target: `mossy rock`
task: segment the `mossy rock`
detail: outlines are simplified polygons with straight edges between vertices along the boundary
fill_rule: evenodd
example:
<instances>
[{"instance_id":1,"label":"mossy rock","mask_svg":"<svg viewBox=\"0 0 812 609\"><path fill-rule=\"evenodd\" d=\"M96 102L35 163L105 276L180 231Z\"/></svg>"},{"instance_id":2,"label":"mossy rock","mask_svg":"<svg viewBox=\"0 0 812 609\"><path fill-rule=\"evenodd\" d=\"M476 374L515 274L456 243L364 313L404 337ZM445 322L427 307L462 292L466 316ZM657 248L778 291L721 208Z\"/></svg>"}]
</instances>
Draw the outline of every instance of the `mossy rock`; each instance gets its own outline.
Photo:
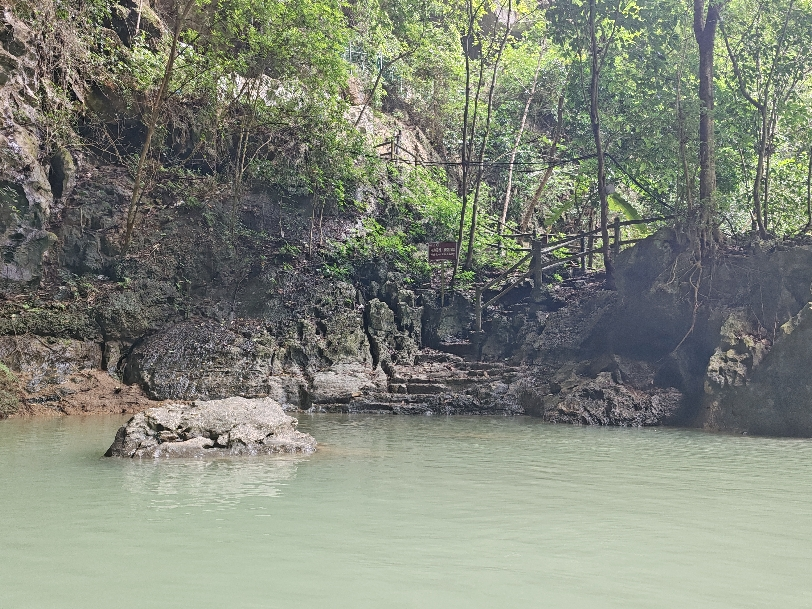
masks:
<instances>
[{"instance_id":1,"label":"mossy rock","mask_svg":"<svg viewBox=\"0 0 812 609\"><path fill-rule=\"evenodd\" d=\"M5 364L0 362L0 419L5 418L17 412L20 407L20 400L18 392L18 379Z\"/></svg>"},{"instance_id":2,"label":"mossy rock","mask_svg":"<svg viewBox=\"0 0 812 609\"><path fill-rule=\"evenodd\" d=\"M20 335L28 333L41 336L49 336L81 339L94 339L100 336L99 328L86 311L72 305L65 306L23 307L9 304L4 306L0 306L0 336L11 335Z\"/></svg>"}]
</instances>

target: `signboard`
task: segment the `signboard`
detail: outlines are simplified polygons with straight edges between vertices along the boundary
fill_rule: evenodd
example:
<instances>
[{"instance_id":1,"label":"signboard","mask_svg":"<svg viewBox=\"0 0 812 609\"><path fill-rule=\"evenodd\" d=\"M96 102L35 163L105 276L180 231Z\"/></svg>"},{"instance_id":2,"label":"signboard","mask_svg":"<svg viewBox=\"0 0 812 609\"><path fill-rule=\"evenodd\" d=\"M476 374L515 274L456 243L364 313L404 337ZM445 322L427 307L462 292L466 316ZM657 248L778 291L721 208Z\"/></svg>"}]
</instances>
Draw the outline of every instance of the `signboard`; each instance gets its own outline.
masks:
<instances>
[{"instance_id":1,"label":"signboard","mask_svg":"<svg viewBox=\"0 0 812 609\"><path fill-rule=\"evenodd\" d=\"M429 262L455 261L457 257L457 242L437 242L437 243L428 243L428 254Z\"/></svg>"}]
</instances>

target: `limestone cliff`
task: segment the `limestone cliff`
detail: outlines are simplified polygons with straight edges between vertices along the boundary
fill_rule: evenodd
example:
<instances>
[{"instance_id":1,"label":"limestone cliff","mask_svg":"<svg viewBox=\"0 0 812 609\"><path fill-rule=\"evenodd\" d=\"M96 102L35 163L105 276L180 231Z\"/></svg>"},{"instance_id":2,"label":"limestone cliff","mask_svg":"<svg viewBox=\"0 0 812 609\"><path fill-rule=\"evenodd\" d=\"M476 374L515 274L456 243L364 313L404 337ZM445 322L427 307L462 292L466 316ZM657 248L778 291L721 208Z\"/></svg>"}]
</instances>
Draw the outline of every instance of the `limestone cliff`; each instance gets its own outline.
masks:
<instances>
[{"instance_id":1,"label":"limestone cliff","mask_svg":"<svg viewBox=\"0 0 812 609\"><path fill-rule=\"evenodd\" d=\"M619 254L616 291L606 291L594 275L534 290L529 280L485 315L484 333L473 332L471 298L458 291L442 307L434 290L409 283L391 260L371 259L353 276L335 269L322 254L329 242L340 242L380 211L380 184L360 184L355 208L328 205L304 191L267 186L247 189L237 198L230 188L203 174L162 173L141 206L130 250L121 249L133 179L123 160L103 151L61 147L49 129L48 99L55 99L55 78L83 116L77 129L119 124L133 152L143 136L141 123L123 114L127 104L104 83L56 69L43 58L44 33L33 31L7 8L0 10L0 270L0 360L11 369L28 412L91 410L91 393L109 411L134 411L151 401L271 397L287 409L427 413L527 413L558 422L622 425L681 424L728 431L812 436L812 414L807 374L812 242L731 242L703 258L685 230L665 229ZM125 2L115 8L104 32L117 45L129 45L133 8ZM173 146L192 148L193 116L166 140ZM160 18L147 8L142 25L148 39L161 32ZM419 138L403 137L420 155L431 156ZM64 53L82 53L65 43Z\"/></svg>"}]
</instances>

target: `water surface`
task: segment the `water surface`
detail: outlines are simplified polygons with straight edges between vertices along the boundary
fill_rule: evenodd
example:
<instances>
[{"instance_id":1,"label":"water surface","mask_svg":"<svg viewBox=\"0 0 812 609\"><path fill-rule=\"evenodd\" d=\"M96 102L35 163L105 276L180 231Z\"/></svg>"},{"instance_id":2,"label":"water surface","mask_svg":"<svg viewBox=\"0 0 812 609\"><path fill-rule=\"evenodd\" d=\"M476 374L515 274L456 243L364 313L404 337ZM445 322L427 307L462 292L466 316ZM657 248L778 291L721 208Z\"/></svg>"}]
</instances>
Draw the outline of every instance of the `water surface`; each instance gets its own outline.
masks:
<instances>
[{"instance_id":1,"label":"water surface","mask_svg":"<svg viewBox=\"0 0 812 609\"><path fill-rule=\"evenodd\" d=\"M136 461L100 458L123 419L112 417L0 421L0 607L5 609L273 607L438 608L550 607L561 608L812 608L812 441L710 435L697 431L605 429L548 425L528 418L351 416L303 415L300 426L322 443L314 456L167 461Z\"/></svg>"}]
</instances>

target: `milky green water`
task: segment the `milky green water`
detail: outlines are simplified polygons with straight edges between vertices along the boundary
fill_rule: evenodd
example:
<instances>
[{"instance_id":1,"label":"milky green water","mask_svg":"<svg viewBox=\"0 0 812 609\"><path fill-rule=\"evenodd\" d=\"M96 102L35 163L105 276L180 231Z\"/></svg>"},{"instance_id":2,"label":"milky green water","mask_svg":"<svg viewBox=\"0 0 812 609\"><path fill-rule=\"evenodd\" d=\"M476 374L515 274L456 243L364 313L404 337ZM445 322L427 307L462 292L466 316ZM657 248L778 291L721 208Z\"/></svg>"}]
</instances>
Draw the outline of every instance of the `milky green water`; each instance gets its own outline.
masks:
<instances>
[{"instance_id":1,"label":"milky green water","mask_svg":"<svg viewBox=\"0 0 812 609\"><path fill-rule=\"evenodd\" d=\"M812 608L812 441L721 436L692 431L601 429L546 425L530 418L303 416L300 426L322 442L315 456L145 462L100 458L122 419L104 417L0 421L0 608L82 608L455 608L550 607L561 608Z\"/></svg>"}]
</instances>

